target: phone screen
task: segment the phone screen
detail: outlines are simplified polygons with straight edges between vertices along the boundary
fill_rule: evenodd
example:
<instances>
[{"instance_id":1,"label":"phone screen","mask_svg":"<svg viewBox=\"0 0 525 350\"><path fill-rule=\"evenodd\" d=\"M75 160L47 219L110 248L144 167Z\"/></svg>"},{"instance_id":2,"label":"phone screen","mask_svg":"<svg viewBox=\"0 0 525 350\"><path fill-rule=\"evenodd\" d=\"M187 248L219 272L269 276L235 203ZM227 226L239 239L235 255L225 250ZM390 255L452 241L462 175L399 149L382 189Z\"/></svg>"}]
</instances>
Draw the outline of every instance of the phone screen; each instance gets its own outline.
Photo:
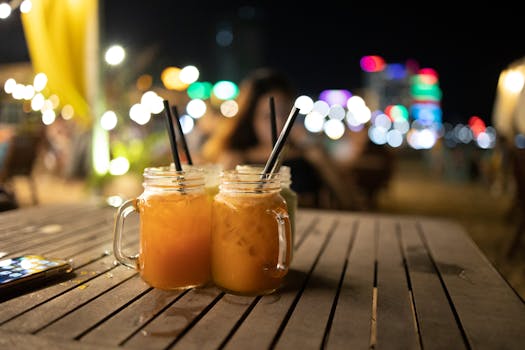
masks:
<instances>
[{"instance_id":1,"label":"phone screen","mask_svg":"<svg viewBox=\"0 0 525 350\"><path fill-rule=\"evenodd\" d=\"M65 260L45 257L40 255L26 255L22 256L0 260L0 290L6 290L11 287L22 287L26 283L44 279L52 277L62 273L69 273L72 269L71 264Z\"/></svg>"}]
</instances>

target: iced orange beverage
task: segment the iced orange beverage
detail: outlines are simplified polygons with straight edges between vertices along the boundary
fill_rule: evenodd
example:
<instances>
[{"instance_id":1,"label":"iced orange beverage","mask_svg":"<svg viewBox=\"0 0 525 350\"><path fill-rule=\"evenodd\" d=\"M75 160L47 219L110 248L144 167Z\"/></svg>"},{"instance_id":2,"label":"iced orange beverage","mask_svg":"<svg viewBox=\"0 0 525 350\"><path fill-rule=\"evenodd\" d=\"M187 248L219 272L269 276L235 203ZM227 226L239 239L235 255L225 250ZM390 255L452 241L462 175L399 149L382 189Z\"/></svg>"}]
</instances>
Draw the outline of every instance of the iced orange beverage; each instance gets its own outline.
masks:
<instances>
[{"instance_id":1,"label":"iced orange beverage","mask_svg":"<svg viewBox=\"0 0 525 350\"><path fill-rule=\"evenodd\" d=\"M289 166L281 165L279 169L281 188L280 194L285 199L291 226L291 251L290 262L293 258L295 239L295 218L298 206L298 195L291 187L292 180L291 177L291 170ZM264 169L264 165L250 164L240 164L235 167L236 171L242 172L261 173Z\"/></svg>"},{"instance_id":2,"label":"iced orange beverage","mask_svg":"<svg viewBox=\"0 0 525 350\"><path fill-rule=\"evenodd\" d=\"M115 229L115 255L119 261L128 266L137 268L143 280L153 287L166 290L190 288L204 285L210 281L211 203L204 189L204 177L201 170L191 169L181 172L174 172L166 168L147 168L144 174L144 192L137 198L124 203L118 211ZM121 233L125 215L138 210L140 221L140 246L138 258L124 255L120 248Z\"/></svg>"},{"instance_id":3,"label":"iced orange beverage","mask_svg":"<svg viewBox=\"0 0 525 350\"><path fill-rule=\"evenodd\" d=\"M212 280L218 287L230 293L244 295L262 295L272 293L280 287L288 271L291 244L290 237L290 223L288 215L286 202L280 194L280 183L277 175L270 179L261 180L257 174L242 174L235 171L223 172L219 193L214 198L212 213L212 231L211 258Z\"/></svg>"}]
</instances>

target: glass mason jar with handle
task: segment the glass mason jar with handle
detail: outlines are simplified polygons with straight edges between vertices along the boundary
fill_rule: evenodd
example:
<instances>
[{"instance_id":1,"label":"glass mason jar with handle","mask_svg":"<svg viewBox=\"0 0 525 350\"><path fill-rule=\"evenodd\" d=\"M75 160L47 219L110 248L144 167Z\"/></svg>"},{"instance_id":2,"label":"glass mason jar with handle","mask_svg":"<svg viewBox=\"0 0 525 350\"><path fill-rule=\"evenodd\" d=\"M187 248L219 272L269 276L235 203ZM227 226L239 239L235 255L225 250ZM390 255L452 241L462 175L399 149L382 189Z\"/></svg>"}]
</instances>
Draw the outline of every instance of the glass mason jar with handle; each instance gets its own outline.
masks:
<instances>
[{"instance_id":1,"label":"glass mason jar with handle","mask_svg":"<svg viewBox=\"0 0 525 350\"><path fill-rule=\"evenodd\" d=\"M281 187L279 173L274 175L241 172L234 170L222 171L219 192L214 199L212 213L211 263L212 279L216 286L230 293L241 295L261 295L273 293L281 286L288 271L291 251L291 227L286 202L280 193Z\"/></svg>"},{"instance_id":2,"label":"glass mason jar with handle","mask_svg":"<svg viewBox=\"0 0 525 350\"><path fill-rule=\"evenodd\" d=\"M211 281L210 266L211 212L211 202L205 190L205 179L203 170L195 168L177 171L167 167L146 168L143 174L144 180L143 184L144 190L138 197L124 202L117 211L114 230L114 255L120 263L138 270L143 280L153 287L166 290L183 289L204 285ZM139 254L134 256L125 255L122 249L124 222L127 216L134 212L139 212L140 227L140 247Z\"/></svg>"},{"instance_id":3,"label":"glass mason jar with handle","mask_svg":"<svg viewBox=\"0 0 525 350\"><path fill-rule=\"evenodd\" d=\"M293 256L295 240L295 219L298 206L298 194L291 188L292 180L291 168L289 166L281 165L279 169L281 189L280 194L286 200L291 227L291 248L290 246L291 253L290 260L292 260ZM235 169L240 172L262 173L264 169L264 165L240 164Z\"/></svg>"}]
</instances>

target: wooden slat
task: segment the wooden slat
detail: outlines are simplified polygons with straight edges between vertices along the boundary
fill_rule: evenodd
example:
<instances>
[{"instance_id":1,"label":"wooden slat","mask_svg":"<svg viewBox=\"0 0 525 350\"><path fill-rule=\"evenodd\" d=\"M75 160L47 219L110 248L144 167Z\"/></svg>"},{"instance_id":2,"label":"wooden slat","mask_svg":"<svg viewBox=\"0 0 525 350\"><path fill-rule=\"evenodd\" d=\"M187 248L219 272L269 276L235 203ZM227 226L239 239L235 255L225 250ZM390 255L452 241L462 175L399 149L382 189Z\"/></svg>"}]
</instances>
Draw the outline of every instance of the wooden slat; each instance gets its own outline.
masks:
<instances>
[{"instance_id":1,"label":"wooden slat","mask_svg":"<svg viewBox=\"0 0 525 350\"><path fill-rule=\"evenodd\" d=\"M122 266L118 266L113 269L77 287L46 302L2 325L0 330L8 330L25 333L31 333L39 331L42 328L48 326L65 315L100 295L112 287L136 274L135 270Z\"/></svg>"},{"instance_id":2,"label":"wooden slat","mask_svg":"<svg viewBox=\"0 0 525 350\"><path fill-rule=\"evenodd\" d=\"M72 213L84 210L98 210L98 209L88 205L75 203L71 203L66 206L63 204L47 204L44 206L39 206L23 207L16 210L5 211L0 213L1 217L0 224L0 235L8 233L14 229L27 226L35 226L42 222L46 222L51 218L58 218L62 217L65 219L68 217L64 217L64 209L67 208L67 211Z\"/></svg>"},{"instance_id":3,"label":"wooden slat","mask_svg":"<svg viewBox=\"0 0 525 350\"><path fill-rule=\"evenodd\" d=\"M323 344L327 322L329 318L343 270L344 263L348 250L350 235L349 227L339 223L334 219L320 227L324 235L332 235L330 239L318 261L307 283L306 288L298 302L276 345L276 349L318 349Z\"/></svg>"},{"instance_id":4,"label":"wooden slat","mask_svg":"<svg viewBox=\"0 0 525 350\"><path fill-rule=\"evenodd\" d=\"M42 217L38 223L31 219L32 223L28 223L27 220L22 217L19 219L13 219L14 222L17 223L16 227L13 227L1 234L1 241L2 247L14 246L18 243L21 243L29 239L36 238L43 236L55 235L64 230L64 226L68 228L73 228L77 226L75 218L75 212L68 215L56 216L57 220L53 220L53 217ZM67 223L67 219L73 219L72 222Z\"/></svg>"},{"instance_id":5,"label":"wooden slat","mask_svg":"<svg viewBox=\"0 0 525 350\"><path fill-rule=\"evenodd\" d=\"M0 349L33 350L101 350L100 345L82 344L76 341L66 341L62 340L58 342L54 339L38 336L26 334L21 334L13 332L8 332L0 331ZM120 350L123 348L111 347L105 346L103 350Z\"/></svg>"},{"instance_id":6,"label":"wooden slat","mask_svg":"<svg viewBox=\"0 0 525 350\"><path fill-rule=\"evenodd\" d=\"M350 348L355 349L365 349L369 347L370 339L374 276L374 265L375 257L373 228L375 222L369 218L363 218L358 221L356 232L347 261L346 272L344 278L327 343L327 348L332 349Z\"/></svg>"},{"instance_id":7,"label":"wooden slat","mask_svg":"<svg viewBox=\"0 0 525 350\"><path fill-rule=\"evenodd\" d=\"M315 226L316 216L312 215L307 211L303 209L299 208L296 214L296 220L295 225L296 229L295 242L296 244L302 240L303 235L305 235L311 228Z\"/></svg>"},{"instance_id":8,"label":"wooden slat","mask_svg":"<svg viewBox=\"0 0 525 350\"><path fill-rule=\"evenodd\" d=\"M525 343L525 305L470 238L458 224L443 220L437 221L427 220L421 222L421 228L428 243L429 249L458 315L471 347L477 349L515 349L522 348Z\"/></svg>"},{"instance_id":9,"label":"wooden slat","mask_svg":"<svg viewBox=\"0 0 525 350\"><path fill-rule=\"evenodd\" d=\"M85 247L80 245L76 247L74 256L69 250L63 251L62 250L56 251L56 255L72 261L74 269L72 274L69 280L52 282L56 284L54 284L24 295L17 298L6 301L2 304L0 316L0 324L8 319L13 317L17 314L47 300L51 299L57 295L67 292L70 289L83 283L87 280L93 278L99 274L107 272L114 267L114 258L111 251L112 245L107 243L91 247ZM128 239L133 235L127 235L123 245L124 249L137 246L138 242L137 238L133 240Z\"/></svg>"},{"instance_id":10,"label":"wooden slat","mask_svg":"<svg viewBox=\"0 0 525 350\"><path fill-rule=\"evenodd\" d=\"M47 207L43 207L40 211L28 213L25 208L20 210L12 211L13 215L9 216L2 216L0 227L0 237L3 242L23 241L23 238L45 233L47 228L51 226L57 226L71 228L78 226L79 221L89 222L95 212L98 217L103 218L100 208L88 206L74 206L65 208L61 206L50 212Z\"/></svg>"},{"instance_id":11,"label":"wooden slat","mask_svg":"<svg viewBox=\"0 0 525 350\"><path fill-rule=\"evenodd\" d=\"M206 349L217 349L235 326L236 322L242 317L244 313L255 300L257 297L246 297L230 295L224 295L202 319L184 335L182 339L176 343L175 349L193 349L197 350Z\"/></svg>"},{"instance_id":12,"label":"wooden slat","mask_svg":"<svg viewBox=\"0 0 525 350\"><path fill-rule=\"evenodd\" d=\"M453 312L447 298L446 292L443 287L426 249L418 234L415 220L401 222L400 226L401 230L403 249L407 262L416 312L423 348L428 349L458 349L463 347L464 340L456 322Z\"/></svg>"},{"instance_id":13,"label":"wooden slat","mask_svg":"<svg viewBox=\"0 0 525 350\"><path fill-rule=\"evenodd\" d=\"M46 245L46 249L41 250L42 254L53 256L72 257L80 252L96 247L101 246L107 247L106 251L112 251L113 247L113 227L108 226L104 226L99 228L93 228L89 231L83 232L80 234L69 234L73 239L64 240L54 244ZM123 247L130 242L138 242L139 235L139 222L135 217L131 217L125 221L127 222L123 230ZM138 251L139 247L137 243L129 254L132 255Z\"/></svg>"},{"instance_id":14,"label":"wooden slat","mask_svg":"<svg viewBox=\"0 0 525 350\"><path fill-rule=\"evenodd\" d=\"M152 289L139 299L135 300L123 310L96 327L79 339L83 343L104 345L104 349L107 345L117 346L123 343L129 338L138 332L164 309L183 293L183 291L165 291L157 289Z\"/></svg>"},{"instance_id":15,"label":"wooden slat","mask_svg":"<svg viewBox=\"0 0 525 350\"><path fill-rule=\"evenodd\" d=\"M13 256L26 253L27 252L37 252L48 249L53 246L65 242L66 245L68 241L79 239L75 236L85 233L88 234L92 234L93 230L98 228L100 231L100 225L106 222L104 218L99 218L97 219L93 219L89 221L83 221L77 226L72 227L57 225L56 228L58 231L47 234L38 232L35 237L26 237L21 241L2 246L2 249L9 252L9 256Z\"/></svg>"},{"instance_id":16,"label":"wooden slat","mask_svg":"<svg viewBox=\"0 0 525 350\"><path fill-rule=\"evenodd\" d=\"M170 344L205 311L210 304L223 295L217 288L211 287L209 288L198 288L190 290L172 304L159 315L143 328L124 344L127 347L155 349L162 349Z\"/></svg>"},{"instance_id":17,"label":"wooden slat","mask_svg":"<svg viewBox=\"0 0 525 350\"><path fill-rule=\"evenodd\" d=\"M119 285L115 288L108 291L92 301L86 304L58 320L38 333L43 335L57 338L74 339L78 337L94 326L102 320L127 305L129 301L150 289L152 289L137 275L132 278Z\"/></svg>"},{"instance_id":18,"label":"wooden slat","mask_svg":"<svg viewBox=\"0 0 525 350\"><path fill-rule=\"evenodd\" d=\"M420 346L413 314L406 273L401 253L400 244L396 236L396 222L389 218L381 218L379 222L377 261L377 338L376 349L418 349Z\"/></svg>"},{"instance_id":19,"label":"wooden slat","mask_svg":"<svg viewBox=\"0 0 525 350\"><path fill-rule=\"evenodd\" d=\"M114 259L112 256L107 256L76 270L74 276L68 280L31 293L20 296L15 299L11 299L2 303L0 315L0 324L41 304L44 304L54 298L82 285L95 277L108 272L115 267L113 263Z\"/></svg>"},{"instance_id":20,"label":"wooden slat","mask_svg":"<svg viewBox=\"0 0 525 350\"><path fill-rule=\"evenodd\" d=\"M112 243L103 243L105 244L98 245L94 247L86 247L86 250L81 251L71 256L65 255L66 258L71 259L74 267L81 267L86 264L90 263L95 259L105 256L110 256L114 264L117 264L116 260L113 255L112 247ZM135 240L123 242L123 249L130 249L135 248L134 252L138 246L138 239L135 238Z\"/></svg>"},{"instance_id":21,"label":"wooden slat","mask_svg":"<svg viewBox=\"0 0 525 350\"><path fill-rule=\"evenodd\" d=\"M292 312L296 301L300 296L321 249L327 238L325 228L330 226L332 220L329 218L321 218L315 221L315 226L310 228L310 232L299 246L291 265L290 270L285 280L285 284L281 290L274 294L263 296L229 340L225 347L227 349L245 349L250 348L255 344L262 349L270 348L275 336L279 331L281 326L286 320L288 312Z\"/></svg>"}]
</instances>

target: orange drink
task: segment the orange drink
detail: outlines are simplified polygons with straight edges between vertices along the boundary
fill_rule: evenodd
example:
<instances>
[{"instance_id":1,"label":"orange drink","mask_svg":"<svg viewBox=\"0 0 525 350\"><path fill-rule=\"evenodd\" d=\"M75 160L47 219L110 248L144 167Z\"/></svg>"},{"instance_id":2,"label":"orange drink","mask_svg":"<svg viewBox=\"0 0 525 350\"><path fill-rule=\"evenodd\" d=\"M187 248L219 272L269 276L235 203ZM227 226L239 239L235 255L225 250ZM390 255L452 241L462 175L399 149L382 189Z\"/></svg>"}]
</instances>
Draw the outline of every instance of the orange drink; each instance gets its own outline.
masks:
<instances>
[{"instance_id":1,"label":"orange drink","mask_svg":"<svg viewBox=\"0 0 525 350\"><path fill-rule=\"evenodd\" d=\"M295 239L295 218L298 206L298 195L291 187L292 180L291 177L291 169L289 166L281 165L279 169L281 188L280 194L285 199L291 226L291 251L290 262L293 258ZM264 169L264 165L250 164L240 164L235 167L235 170L242 172L261 173Z\"/></svg>"},{"instance_id":2,"label":"orange drink","mask_svg":"<svg viewBox=\"0 0 525 350\"><path fill-rule=\"evenodd\" d=\"M271 178L261 179L261 174L251 174L229 171L223 173L219 193L215 197L212 210L212 229L211 260L212 280L220 288L230 293L244 295L260 295L272 293L281 286L284 278L288 271L291 244L290 239L290 224L286 202L280 194L280 185L277 173Z\"/></svg>"},{"instance_id":3,"label":"orange drink","mask_svg":"<svg viewBox=\"0 0 525 350\"><path fill-rule=\"evenodd\" d=\"M204 189L204 177L201 169L189 169L178 173L161 167L159 168L147 168L144 173L144 191L138 198L127 201L120 207L116 217L114 248L115 255L119 261L127 266L137 268L143 280L153 287L166 290L181 289L204 285L210 281L211 203ZM124 255L121 250L122 231L125 217L133 211L139 212L140 226L140 247L138 257Z\"/></svg>"},{"instance_id":4,"label":"orange drink","mask_svg":"<svg viewBox=\"0 0 525 350\"><path fill-rule=\"evenodd\" d=\"M138 267L142 277L148 284L163 289L170 289L202 285L210 280L210 256L209 252L210 242L210 204L206 195L201 192L184 194L177 193L143 196L137 200L140 214L140 250L138 262Z\"/></svg>"}]
</instances>

